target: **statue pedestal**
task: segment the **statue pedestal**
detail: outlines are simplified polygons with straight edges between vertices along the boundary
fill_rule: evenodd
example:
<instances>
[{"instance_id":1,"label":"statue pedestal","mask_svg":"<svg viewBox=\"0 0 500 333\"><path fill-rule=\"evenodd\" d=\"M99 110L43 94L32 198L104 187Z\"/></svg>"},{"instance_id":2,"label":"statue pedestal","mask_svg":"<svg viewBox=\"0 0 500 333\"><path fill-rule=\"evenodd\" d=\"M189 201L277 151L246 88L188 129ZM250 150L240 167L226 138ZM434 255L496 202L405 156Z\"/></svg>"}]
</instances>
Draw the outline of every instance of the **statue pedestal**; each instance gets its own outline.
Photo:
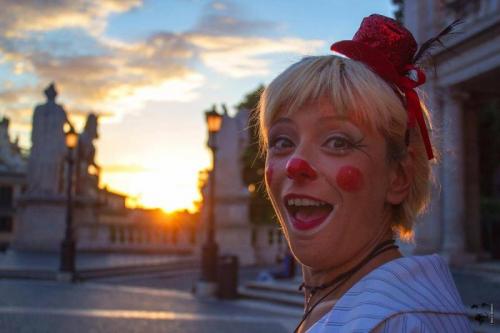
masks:
<instances>
[{"instance_id":1,"label":"statue pedestal","mask_svg":"<svg viewBox=\"0 0 500 333\"><path fill-rule=\"evenodd\" d=\"M251 242L251 226L248 217L249 197L246 193L240 194L236 193L231 195L217 197L217 204L215 209L216 240L219 247L219 255L229 254L238 256L240 265L245 266L256 264L255 256L255 252Z\"/></svg>"},{"instance_id":2,"label":"statue pedestal","mask_svg":"<svg viewBox=\"0 0 500 333\"><path fill-rule=\"evenodd\" d=\"M65 196L40 196L28 195L19 199L18 204L18 219L15 224L14 228L13 239L11 247L15 250L24 251L36 251L55 252L59 251L62 239L63 239L65 230L66 202Z\"/></svg>"},{"instance_id":3,"label":"statue pedestal","mask_svg":"<svg viewBox=\"0 0 500 333\"><path fill-rule=\"evenodd\" d=\"M248 225L233 225L227 224L225 225L220 225L216 236L219 247L219 255L237 255L240 266L246 266L256 264L255 251L251 243L251 227Z\"/></svg>"}]
</instances>

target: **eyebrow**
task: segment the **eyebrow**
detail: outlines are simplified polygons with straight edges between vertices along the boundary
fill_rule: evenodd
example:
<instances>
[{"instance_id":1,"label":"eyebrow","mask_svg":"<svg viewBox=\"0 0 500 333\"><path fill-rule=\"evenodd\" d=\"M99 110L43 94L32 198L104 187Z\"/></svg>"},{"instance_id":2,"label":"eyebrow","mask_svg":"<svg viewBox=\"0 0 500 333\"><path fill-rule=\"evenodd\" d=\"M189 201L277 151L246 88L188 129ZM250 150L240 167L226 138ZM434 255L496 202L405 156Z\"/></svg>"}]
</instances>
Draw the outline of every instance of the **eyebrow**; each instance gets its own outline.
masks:
<instances>
[{"instance_id":1,"label":"eyebrow","mask_svg":"<svg viewBox=\"0 0 500 333\"><path fill-rule=\"evenodd\" d=\"M336 121L348 121L349 119L348 117L339 115L334 115L336 116L326 116L320 117L317 121L318 123L322 123L325 121L331 120Z\"/></svg>"},{"instance_id":2,"label":"eyebrow","mask_svg":"<svg viewBox=\"0 0 500 333\"><path fill-rule=\"evenodd\" d=\"M329 122L335 122L339 124L347 124L348 127L352 127L358 131L362 132L358 125L345 116L335 115L337 116L324 116L318 119L315 125L319 128L328 128L329 124Z\"/></svg>"},{"instance_id":3,"label":"eyebrow","mask_svg":"<svg viewBox=\"0 0 500 333\"><path fill-rule=\"evenodd\" d=\"M293 124L294 122L289 118L283 117L281 117L279 118L271 124L273 124L274 125L280 123L289 123Z\"/></svg>"},{"instance_id":4,"label":"eyebrow","mask_svg":"<svg viewBox=\"0 0 500 333\"><path fill-rule=\"evenodd\" d=\"M322 123L325 121L347 121L348 119L348 117L339 115L334 115L336 116L324 116L320 117L317 121L317 123ZM289 119L291 118L283 117L279 117L275 122L274 120L273 125L280 123L289 123L294 124L293 120Z\"/></svg>"}]
</instances>

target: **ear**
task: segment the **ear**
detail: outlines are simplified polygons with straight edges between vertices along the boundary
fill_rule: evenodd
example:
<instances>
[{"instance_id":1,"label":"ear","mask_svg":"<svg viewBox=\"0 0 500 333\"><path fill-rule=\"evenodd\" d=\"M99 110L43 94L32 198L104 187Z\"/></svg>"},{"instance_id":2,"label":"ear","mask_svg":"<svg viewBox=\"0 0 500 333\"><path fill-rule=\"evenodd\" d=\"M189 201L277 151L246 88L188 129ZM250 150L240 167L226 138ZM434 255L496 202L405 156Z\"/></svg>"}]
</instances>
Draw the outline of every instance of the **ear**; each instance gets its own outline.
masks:
<instances>
[{"instance_id":1,"label":"ear","mask_svg":"<svg viewBox=\"0 0 500 333\"><path fill-rule=\"evenodd\" d=\"M406 156L401 160L394 164L391 168L391 173L389 177L389 185L386 197L386 201L394 205L399 204L405 200L409 194L414 175L414 154L413 149L409 148L408 149Z\"/></svg>"}]
</instances>

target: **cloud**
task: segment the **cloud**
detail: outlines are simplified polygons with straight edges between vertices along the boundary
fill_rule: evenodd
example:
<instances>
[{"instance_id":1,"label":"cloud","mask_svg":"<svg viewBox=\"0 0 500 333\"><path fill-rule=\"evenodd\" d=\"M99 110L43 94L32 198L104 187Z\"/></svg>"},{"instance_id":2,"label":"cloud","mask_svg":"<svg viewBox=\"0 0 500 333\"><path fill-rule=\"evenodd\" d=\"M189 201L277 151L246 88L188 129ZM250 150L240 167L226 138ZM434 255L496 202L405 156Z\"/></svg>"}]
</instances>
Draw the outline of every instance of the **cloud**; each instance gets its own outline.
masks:
<instances>
[{"instance_id":1,"label":"cloud","mask_svg":"<svg viewBox=\"0 0 500 333\"><path fill-rule=\"evenodd\" d=\"M69 113L80 122L88 112L115 116L117 120L127 112L133 112L140 109L149 101L175 101L188 102L197 99L199 90L207 80L200 72L200 64L220 74L232 77L261 76L269 73L272 63L268 56L280 53L307 54L323 45L323 41L267 36L262 32L276 30L278 25L272 22L249 19L244 9L229 1L212 1L204 8L197 24L188 31L175 33L164 31L153 33L144 39L131 42L113 39L103 34L109 15L127 11L142 4L141 0L75 0L41 1L28 0L7 3L0 14L0 27L4 33L0 37L0 66L7 64L11 66L14 75L29 78L30 85L13 89L6 87L0 89L0 109L22 123L30 121L26 114L35 104L44 102L42 90L51 80L57 83L61 101Z\"/></svg>"},{"instance_id":2,"label":"cloud","mask_svg":"<svg viewBox=\"0 0 500 333\"><path fill-rule=\"evenodd\" d=\"M29 0L21 1L3 1L0 16L0 30L8 37L25 37L30 32L54 30L67 27L79 27L89 31L95 34L99 34L103 32L107 23L107 19L110 14L124 12L141 5L142 0L53 0L49 1Z\"/></svg>"},{"instance_id":3,"label":"cloud","mask_svg":"<svg viewBox=\"0 0 500 333\"><path fill-rule=\"evenodd\" d=\"M21 97L16 90L6 90L4 91L0 91L0 103L4 105L7 104L11 104L18 103Z\"/></svg>"},{"instance_id":4,"label":"cloud","mask_svg":"<svg viewBox=\"0 0 500 333\"><path fill-rule=\"evenodd\" d=\"M280 53L309 54L313 52L325 43L320 40L305 40L294 38L284 38L276 39L253 37L223 36L191 35L187 38L201 50L200 56L205 65L218 72L233 77L260 76L269 74L271 62L268 58L263 58L263 56Z\"/></svg>"},{"instance_id":5,"label":"cloud","mask_svg":"<svg viewBox=\"0 0 500 333\"><path fill-rule=\"evenodd\" d=\"M198 97L197 89L202 86L205 81L204 75L193 73L187 74L180 78L167 79L154 85L145 85L136 87L131 91L126 87L122 93L119 89L112 93L116 96L109 100L108 107L112 109L122 109L126 108L130 110L138 110L142 108L146 102L156 102L167 101L188 102L193 100Z\"/></svg>"},{"instance_id":6,"label":"cloud","mask_svg":"<svg viewBox=\"0 0 500 333\"><path fill-rule=\"evenodd\" d=\"M231 1L226 1L217 0L209 3L205 6L201 16L193 30L195 32L210 35L232 35L245 36L270 33L276 30L280 26L275 22L267 21L263 20L247 19L248 15L247 10L241 6Z\"/></svg>"},{"instance_id":7,"label":"cloud","mask_svg":"<svg viewBox=\"0 0 500 333\"><path fill-rule=\"evenodd\" d=\"M9 87L0 91L0 113L7 116L14 122L24 125L31 124L32 109L31 111L33 100L39 99L42 95L39 89L38 91L36 86L24 86L22 87Z\"/></svg>"},{"instance_id":8,"label":"cloud","mask_svg":"<svg viewBox=\"0 0 500 333\"><path fill-rule=\"evenodd\" d=\"M173 88L172 83L185 80L188 85L200 80L200 75L196 75L186 64L193 58L192 47L185 42L182 38L174 34L162 33L153 35L143 42L125 44L121 43L111 43L102 46L103 54L95 55L58 56L45 52L36 51L30 54L24 54L24 61L29 63L33 73L44 82L56 81L64 101L70 101L71 106L78 109L94 109L98 112L114 113L111 107L115 105L117 100L127 100L142 95L147 98L154 95L153 100L170 100L175 98L166 91L163 99L160 93L152 93L155 87ZM181 96L184 101L186 96Z\"/></svg>"}]
</instances>

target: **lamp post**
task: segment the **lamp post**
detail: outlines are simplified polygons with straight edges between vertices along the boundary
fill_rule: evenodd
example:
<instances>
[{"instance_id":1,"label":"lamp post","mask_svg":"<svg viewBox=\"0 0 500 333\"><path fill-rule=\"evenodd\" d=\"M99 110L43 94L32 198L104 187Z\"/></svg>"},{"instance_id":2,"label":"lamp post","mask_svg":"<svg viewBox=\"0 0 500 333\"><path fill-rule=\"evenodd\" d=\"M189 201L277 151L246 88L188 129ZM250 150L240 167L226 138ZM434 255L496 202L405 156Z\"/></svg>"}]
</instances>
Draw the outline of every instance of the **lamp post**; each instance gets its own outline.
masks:
<instances>
[{"instance_id":1,"label":"lamp post","mask_svg":"<svg viewBox=\"0 0 500 333\"><path fill-rule=\"evenodd\" d=\"M66 144L68 149L68 153L66 158L68 167L67 170L67 195L65 227L65 233L63 241L61 242L60 257L60 272L68 276L70 280L73 280L73 276L75 271L75 242L73 232L73 204L72 200L73 180L73 172L74 160L73 153L78 141L78 134L71 128L66 134Z\"/></svg>"},{"instance_id":2,"label":"lamp post","mask_svg":"<svg viewBox=\"0 0 500 333\"><path fill-rule=\"evenodd\" d=\"M203 245L202 258L202 272L201 281L214 284L217 277L217 266L218 246L215 240L215 227L214 208L215 202L216 172L216 152L217 148L215 139L217 133L220 129L222 121L222 116L216 112L215 107L210 111L205 112L209 135L208 140L208 146L211 150L212 154L212 161L213 167L210 174L208 212L207 235L205 244Z\"/></svg>"}]
</instances>

